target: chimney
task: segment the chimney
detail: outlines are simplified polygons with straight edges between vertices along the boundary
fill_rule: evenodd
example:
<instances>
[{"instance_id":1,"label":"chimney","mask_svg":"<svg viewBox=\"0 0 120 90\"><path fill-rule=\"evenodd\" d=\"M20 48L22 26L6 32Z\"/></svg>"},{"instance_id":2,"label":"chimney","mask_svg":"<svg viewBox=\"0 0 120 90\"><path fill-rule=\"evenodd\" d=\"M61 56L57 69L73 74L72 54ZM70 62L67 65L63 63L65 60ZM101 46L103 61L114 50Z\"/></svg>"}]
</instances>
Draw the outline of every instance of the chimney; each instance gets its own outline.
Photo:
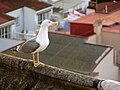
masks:
<instances>
[{"instance_id":1,"label":"chimney","mask_svg":"<svg viewBox=\"0 0 120 90\"><path fill-rule=\"evenodd\" d=\"M105 5L105 13L108 13L108 7L109 6Z\"/></svg>"},{"instance_id":2,"label":"chimney","mask_svg":"<svg viewBox=\"0 0 120 90\"><path fill-rule=\"evenodd\" d=\"M113 3L117 3L117 1L113 0Z\"/></svg>"},{"instance_id":3,"label":"chimney","mask_svg":"<svg viewBox=\"0 0 120 90\"><path fill-rule=\"evenodd\" d=\"M97 44L101 44L101 37L102 25L102 20L96 20L94 23L94 31L96 34L96 42Z\"/></svg>"}]
</instances>

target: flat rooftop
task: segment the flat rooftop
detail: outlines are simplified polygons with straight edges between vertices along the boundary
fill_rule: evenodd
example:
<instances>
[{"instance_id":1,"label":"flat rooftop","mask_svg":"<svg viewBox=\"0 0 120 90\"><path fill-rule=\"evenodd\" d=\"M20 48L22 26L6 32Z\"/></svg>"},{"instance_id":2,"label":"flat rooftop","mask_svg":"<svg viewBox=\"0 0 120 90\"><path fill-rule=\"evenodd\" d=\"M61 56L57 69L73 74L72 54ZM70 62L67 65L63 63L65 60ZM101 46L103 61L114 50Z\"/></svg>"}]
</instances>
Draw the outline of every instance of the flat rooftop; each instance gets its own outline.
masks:
<instances>
[{"instance_id":1,"label":"flat rooftop","mask_svg":"<svg viewBox=\"0 0 120 90\"><path fill-rule=\"evenodd\" d=\"M46 50L41 53L40 54L40 61L46 64L57 67L68 70L80 73L86 74L90 74L98 64L99 63L95 63L95 62L109 47L106 46L94 45L86 43L85 44L85 39L84 39L77 37L76 37L65 35L50 33L49 32L50 42L51 42L49 46ZM14 56L28 59L32 59L31 58L32 55L30 54L14 52L12 51L13 47L12 49L2 52L8 54L9 54Z\"/></svg>"},{"instance_id":2,"label":"flat rooftop","mask_svg":"<svg viewBox=\"0 0 120 90\"><path fill-rule=\"evenodd\" d=\"M23 42L23 41L14 40L2 38L0 38L0 52L4 51L19 44Z\"/></svg>"}]
</instances>

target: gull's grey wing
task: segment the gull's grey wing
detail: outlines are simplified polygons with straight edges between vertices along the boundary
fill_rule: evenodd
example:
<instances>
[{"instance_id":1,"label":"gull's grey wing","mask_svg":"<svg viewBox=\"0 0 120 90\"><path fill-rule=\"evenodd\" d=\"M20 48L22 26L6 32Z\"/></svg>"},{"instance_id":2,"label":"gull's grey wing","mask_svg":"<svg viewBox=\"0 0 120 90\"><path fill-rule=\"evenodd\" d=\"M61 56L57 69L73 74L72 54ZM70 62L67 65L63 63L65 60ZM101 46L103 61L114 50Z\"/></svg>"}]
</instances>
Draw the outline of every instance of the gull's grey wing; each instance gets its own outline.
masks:
<instances>
[{"instance_id":1,"label":"gull's grey wing","mask_svg":"<svg viewBox=\"0 0 120 90\"><path fill-rule=\"evenodd\" d=\"M20 46L18 50L21 52L28 53L32 53L33 52L40 47L40 45L37 41L36 43L36 39L32 39L28 41L27 41Z\"/></svg>"}]
</instances>

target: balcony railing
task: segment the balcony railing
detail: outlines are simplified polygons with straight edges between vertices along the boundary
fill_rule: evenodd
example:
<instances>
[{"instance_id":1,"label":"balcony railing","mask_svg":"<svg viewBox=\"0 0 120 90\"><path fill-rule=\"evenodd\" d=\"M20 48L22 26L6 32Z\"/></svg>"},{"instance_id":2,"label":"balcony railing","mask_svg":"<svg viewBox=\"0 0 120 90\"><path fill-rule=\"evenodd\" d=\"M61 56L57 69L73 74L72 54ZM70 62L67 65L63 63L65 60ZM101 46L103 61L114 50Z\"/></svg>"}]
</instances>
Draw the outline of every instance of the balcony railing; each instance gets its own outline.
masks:
<instances>
[{"instance_id":1,"label":"balcony railing","mask_svg":"<svg viewBox=\"0 0 120 90\"><path fill-rule=\"evenodd\" d=\"M23 40L28 40L36 36L36 34L34 33L24 33L16 32L14 38L14 39Z\"/></svg>"}]
</instances>

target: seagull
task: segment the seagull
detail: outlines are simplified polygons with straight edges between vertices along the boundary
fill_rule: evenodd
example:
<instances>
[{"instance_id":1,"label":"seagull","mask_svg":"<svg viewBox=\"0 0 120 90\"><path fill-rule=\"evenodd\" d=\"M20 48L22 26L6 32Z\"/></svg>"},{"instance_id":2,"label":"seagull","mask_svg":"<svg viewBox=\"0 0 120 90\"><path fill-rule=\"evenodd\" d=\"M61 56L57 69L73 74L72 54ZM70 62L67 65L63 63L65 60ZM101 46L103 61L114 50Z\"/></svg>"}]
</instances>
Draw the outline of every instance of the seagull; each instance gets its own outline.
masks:
<instances>
[{"instance_id":1,"label":"seagull","mask_svg":"<svg viewBox=\"0 0 120 90\"><path fill-rule=\"evenodd\" d=\"M27 53L31 53L32 54L32 58L34 61L34 66L38 66L40 62L39 59L39 53L46 49L48 46L50 42L49 43L48 31L48 27L52 25L58 25L58 22L53 22L50 20L44 20L41 25L38 33L37 36L25 42L20 46L17 47L17 51ZM35 59L35 54L37 54L36 58L38 59L36 61Z\"/></svg>"},{"instance_id":2,"label":"seagull","mask_svg":"<svg viewBox=\"0 0 120 90\"><path fill-rule=\"evenodd\" d=\"M120 90L120 82L112 80L96 80L93 82L93 86L96 88L98 89L96 90Z\"/></svg>"}]
</instances>

